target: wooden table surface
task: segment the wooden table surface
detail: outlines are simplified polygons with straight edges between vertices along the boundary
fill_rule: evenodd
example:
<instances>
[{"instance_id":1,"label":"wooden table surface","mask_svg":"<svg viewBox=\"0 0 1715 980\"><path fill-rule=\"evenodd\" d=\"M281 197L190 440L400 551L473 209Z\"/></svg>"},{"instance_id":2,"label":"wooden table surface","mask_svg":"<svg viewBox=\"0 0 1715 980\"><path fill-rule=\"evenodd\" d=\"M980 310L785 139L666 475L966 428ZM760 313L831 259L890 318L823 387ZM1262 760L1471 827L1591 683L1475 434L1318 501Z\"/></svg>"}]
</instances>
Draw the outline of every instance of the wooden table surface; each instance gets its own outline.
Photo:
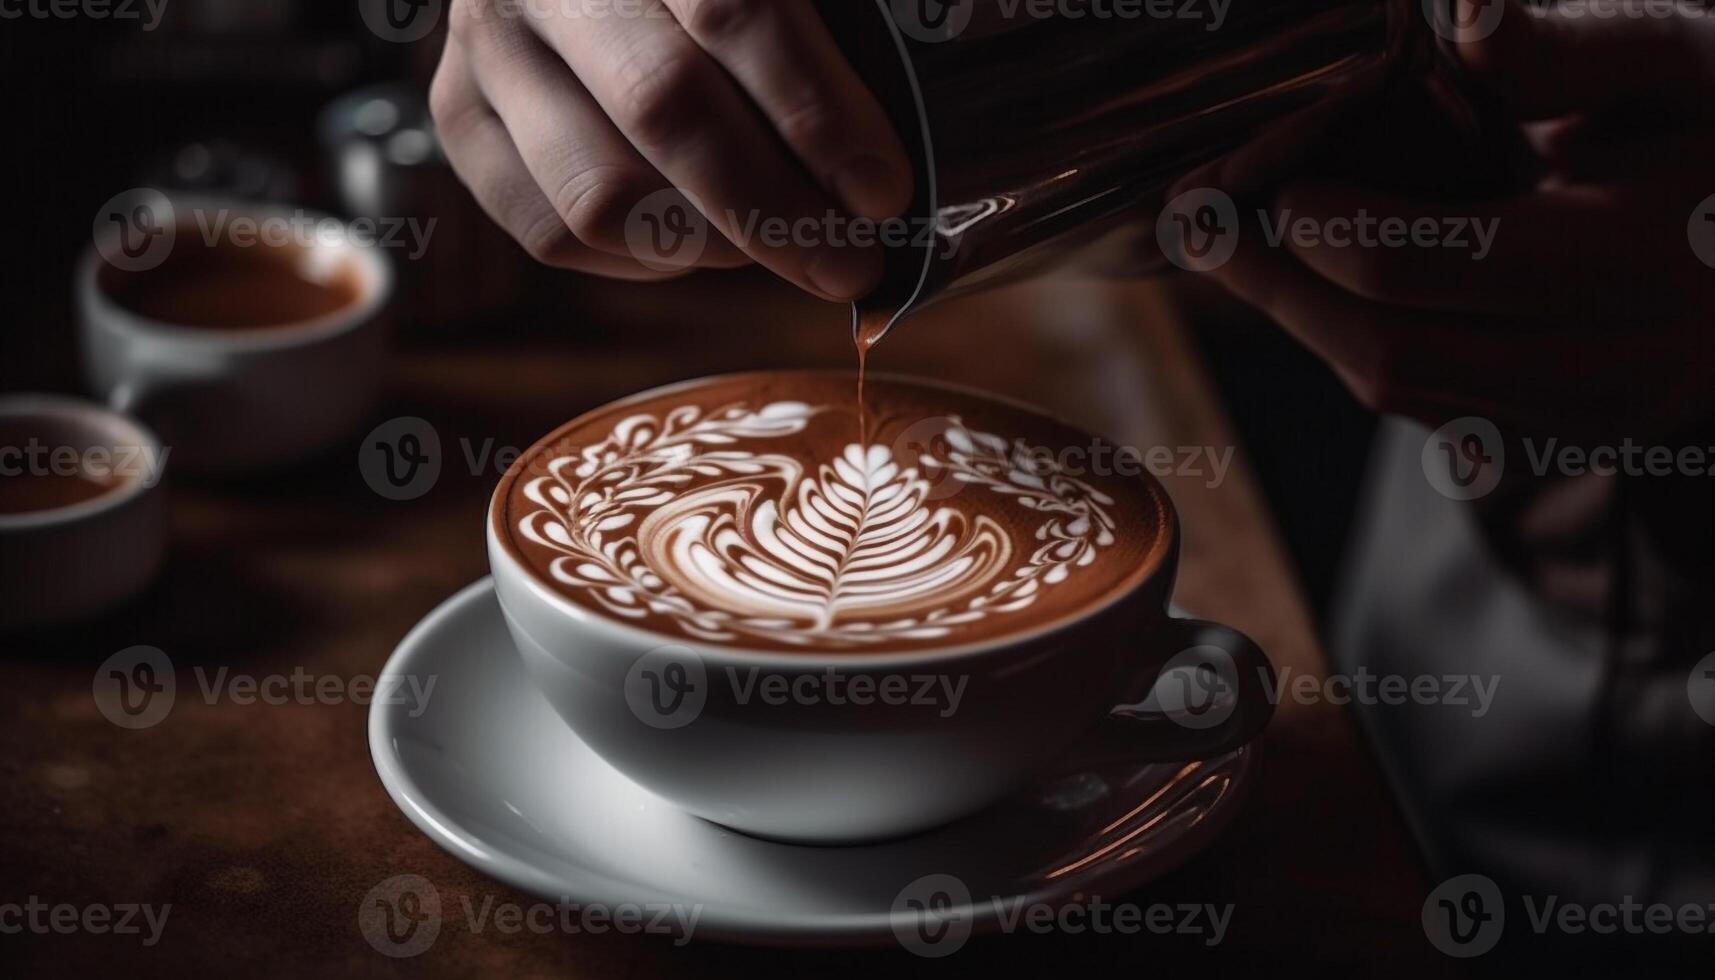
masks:
<instances>
[{"instance_id":1,"label":"wooden table surface","mask_svg":"<svg viewBox=\"0 0 1715 980\"><path fill-rule=\"evenodd\" d=\"M919 959L899 950L835 952L669 943L654 937L514 934L447 926L423 956L395 961L375 953L358 930L358 904L373 885L405 872L430 879L446 903L534 901L470 870L420 835L388 799L371 766L361 704L243 704L202 698L193 671L350 677L376 674L406 629L451 593L486 573L480 521L497 474L491 449L522 446L578 411L661 382L733 369L852 363L843 313L743 275L643 288L569 280L565 300L538 306L533 330L477 323L455 339L402 339L377 421L419 415L438 430L443 469L434 489L415 501L389 502L367 488L356 465L358 440L320 463L258 481L172 481L172 553L161 577L144 596L99 623L5 638L0 699L0 901L172 903L159 944L114 935L0 935L0 960L43 974L325 976L335 975L657 977L752 975L874 976L878 971L1168 969L1203 966L1271 970L1284 963L1319 964L1343 974L1440 975L1452 969L1425 941L1418 920L1427 885L1404 823L1348 713L1329 704L1283 704L1261 742L1258 778L1236 822L1217 844L1129 900L1234 903L1229 935L1213 950L1192 936L1011 935L974 939L948 964ZM908 323L877 350L876 368L940 377L1028 399L1130 446L1233 446L1233 438L1164 290L1053 278L946 305ZM1239 447L1232 471L1213 488L1206 475L1166 478L1186 529L1179 604L1251 633L1284 673L1321 675L1324 661L1287 560ZM100 715L90 691L97 664L135 643L160 647L177 668L178 698L169 717L151 729L121 730Z\"/></svg>"}]
</instances>

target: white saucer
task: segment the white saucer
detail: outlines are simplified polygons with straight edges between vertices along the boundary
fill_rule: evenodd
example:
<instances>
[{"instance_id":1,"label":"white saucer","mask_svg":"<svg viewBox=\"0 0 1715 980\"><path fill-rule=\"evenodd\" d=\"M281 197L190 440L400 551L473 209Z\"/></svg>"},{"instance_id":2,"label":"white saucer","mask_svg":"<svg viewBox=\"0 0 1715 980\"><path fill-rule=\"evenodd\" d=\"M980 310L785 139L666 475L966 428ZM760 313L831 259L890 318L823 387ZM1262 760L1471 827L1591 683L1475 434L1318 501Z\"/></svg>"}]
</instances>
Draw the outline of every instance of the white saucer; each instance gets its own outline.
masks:
<instances>
[{"instance_id":1,"label":"white saucer","mask_svg":"<svg viewBox=\"0 0 1715 980\"><path fill-rule=\"evenodd\" d=\"M1212 839L1231 817L1252 770L1251 748L1204 762L1169 764L1127 762L1110 739L1079 746L1052 774L994 808L939 830L895 842L849 847L806 847L757 840L690 816L632 783L596 756L567 728L529 682L505 628L489 579L480 580L443 603L406 635L383 671L382 691L389 675L437 679L426 706L374 703L368 720L372 757L388 793L416 826L453 855L489 875L545 899L591 905L667 903L701 906L693 937L750 942L853 944L894 941L892 910L903 889L927 874L953 874L976 897L965 912L976 931L995 924L996 900L1054 904L1091 897L1114 898L1180 864Z\"/></svg>"}]
</instances>

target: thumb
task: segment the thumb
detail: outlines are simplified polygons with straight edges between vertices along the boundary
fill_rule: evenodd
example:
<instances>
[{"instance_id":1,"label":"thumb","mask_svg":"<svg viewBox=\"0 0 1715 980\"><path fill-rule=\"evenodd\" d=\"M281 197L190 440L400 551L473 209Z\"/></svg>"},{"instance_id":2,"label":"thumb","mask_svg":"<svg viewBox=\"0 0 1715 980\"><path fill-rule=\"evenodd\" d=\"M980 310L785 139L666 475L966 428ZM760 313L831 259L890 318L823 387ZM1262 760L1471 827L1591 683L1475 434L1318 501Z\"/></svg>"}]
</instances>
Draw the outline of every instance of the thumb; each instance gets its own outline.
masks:
<instances>
[{"instance_id":1,"label":"thumb","mask_svg":"<svg viewBox=\"0 0 1715 980\"><path fill-rule=\"evenodd\" d=\"M1715 27L1704 8L1670 0L1577 0L1543 7L1542 0L1438 0L1452 4L1452 39L1461 62L1522 120L1546 119L1582 112L1595 113L1642 97L1659 96L1677 102L1696 97L1715 77Z\"/></svg>"}]
</instances>

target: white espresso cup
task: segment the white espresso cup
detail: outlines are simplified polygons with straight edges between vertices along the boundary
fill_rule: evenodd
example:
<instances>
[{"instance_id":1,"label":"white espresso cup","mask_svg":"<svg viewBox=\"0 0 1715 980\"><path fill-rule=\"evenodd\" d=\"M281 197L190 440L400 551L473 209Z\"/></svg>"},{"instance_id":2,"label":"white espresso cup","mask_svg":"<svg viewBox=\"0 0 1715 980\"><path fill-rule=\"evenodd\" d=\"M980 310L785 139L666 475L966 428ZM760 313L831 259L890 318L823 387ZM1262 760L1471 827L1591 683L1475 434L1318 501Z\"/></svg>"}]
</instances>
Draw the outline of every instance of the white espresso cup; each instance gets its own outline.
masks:
<instances>
[{"instance_id":1,"label":"white espresso cup","mask_svg":"<svg viewBox=\"0 0 1715 980\"><path fill-rule=\"evenodd\" d=\"M800 843L842 844L896 837L947 823L996 802L1059 758L1075 743L1106 726L1121 757L1136 761L1184 761L1227 753L1250 741L1270 717L1271 667L1258 646L1230 627L1168 615L1179 552L1178 523L1164 488L1144 474L1161 506L1159 528L1121 528L1121 533L1155 535L1130 589L1064 619L961 645L897 652L770 651L652 631L572 602L516 554L503 524L507 494L551 436L517 459L491 500L485 535L499 604L528 673L560 717L601 757L638 784L695 815L756 836ZM959 692L955 711L945 698L913 699L923 689ZM794 697L804 689L848 692L847 696Z\"/></svg>"},{"instance_id":2,"label":"white espresso cup","mask_svg":"<svg viewBox=\"0 0 1715 980\"><path fill-rule=\"evenodd\" d=\"M154 435L136 421L81 399L35 394L0 397L0 481L74 479L85 473L111 484L103 491L58 505L25 508L5 507L0 514L0 627L30 627L86 617L105 611L140 591L156 574L165 550L166 517L162 479L169 454Z\"/></svg>"},{"instance_id":3,"label":"white espresso cup","mask_svg":"<svg viewBox=\"0 0 1715 980\"><path fill-rule=\"evenodd\" d=\"M175 464L199 471L242 472L293 463L334 447L362 421L378 394L385 351L384 313L394 289L393 267L375 243L350 233L350 226L332 217L287 206L197 198L166 198L157 194L135 212L153 240L121 224L133 214L123 207L98 218L95 243L84 252L75 280L84 371L89 385L116 410L144 418L174 450ZM143 315L115 298L114 283L122 276L148 276L178 250L207 248L290 249L308 277L337 272L355 284L350 302L308 318L262 326L177 322L172 314ZM125 251L131 233L138 248Z\"/></svg>"}]
</instances>

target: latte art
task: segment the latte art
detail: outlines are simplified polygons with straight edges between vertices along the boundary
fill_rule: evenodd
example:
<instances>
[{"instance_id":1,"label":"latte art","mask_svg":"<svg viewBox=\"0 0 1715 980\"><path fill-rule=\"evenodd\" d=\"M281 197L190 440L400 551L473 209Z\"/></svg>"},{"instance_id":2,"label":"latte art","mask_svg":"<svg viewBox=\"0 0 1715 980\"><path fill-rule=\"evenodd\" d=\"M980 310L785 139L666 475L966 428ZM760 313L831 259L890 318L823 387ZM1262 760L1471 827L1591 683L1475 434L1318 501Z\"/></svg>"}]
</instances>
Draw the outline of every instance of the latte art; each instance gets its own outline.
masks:
<instances>
[{"instance_id":1,"label":"latte art","mask_svg":"<svg viewBox=\"0 0 1715 980\"><path fill-rule=\"evenodd\" d=\"M886 447L853 445L834 464L822 466L814 478L797 477L795 494L782 507L769 497L772 481L748 479L702 488L662 504L640 527L637 540L645 562L696 606L732 610L739 630L769 632L778 639L875 638L889 631L876 629L877 617L890 617L905 635L944 635L947 626L914 621L912 615L954 601L992 581L1005 570L1012 554L1006 533L986 516L969 520L946 506L932 511L923 504L929 486L911 470L901 470ZM791 493L794 473L779 473L779 484Z\"/></svg>"},{"instance_id":2,"label":"latte art","mask_svg":"<svg viewBox=\"0 0 1715 980\"><path fill-rule=\"evenodd\" d=\"M708 407L695 397L621 414L578 440L555 441L518 477L508 519L514 540L562 593L613 617L711 642L789 649L888 649L956 642L972 631L990 633L1011 628L1003 621L1034 609L1059 589L1091 594L1110 584L1114 565L1099 560L1118 543L1114 495L1052 464L1053 452L1016 434L984 431L955 413L940 417L935 445L916 451L875 441L865 446L849 440L824 456L804 451L811 427L850 431L848 407L821 400L737 400ZM1077 588L1081 575L1104 580Z\"/></svg>"}]
</instances>

